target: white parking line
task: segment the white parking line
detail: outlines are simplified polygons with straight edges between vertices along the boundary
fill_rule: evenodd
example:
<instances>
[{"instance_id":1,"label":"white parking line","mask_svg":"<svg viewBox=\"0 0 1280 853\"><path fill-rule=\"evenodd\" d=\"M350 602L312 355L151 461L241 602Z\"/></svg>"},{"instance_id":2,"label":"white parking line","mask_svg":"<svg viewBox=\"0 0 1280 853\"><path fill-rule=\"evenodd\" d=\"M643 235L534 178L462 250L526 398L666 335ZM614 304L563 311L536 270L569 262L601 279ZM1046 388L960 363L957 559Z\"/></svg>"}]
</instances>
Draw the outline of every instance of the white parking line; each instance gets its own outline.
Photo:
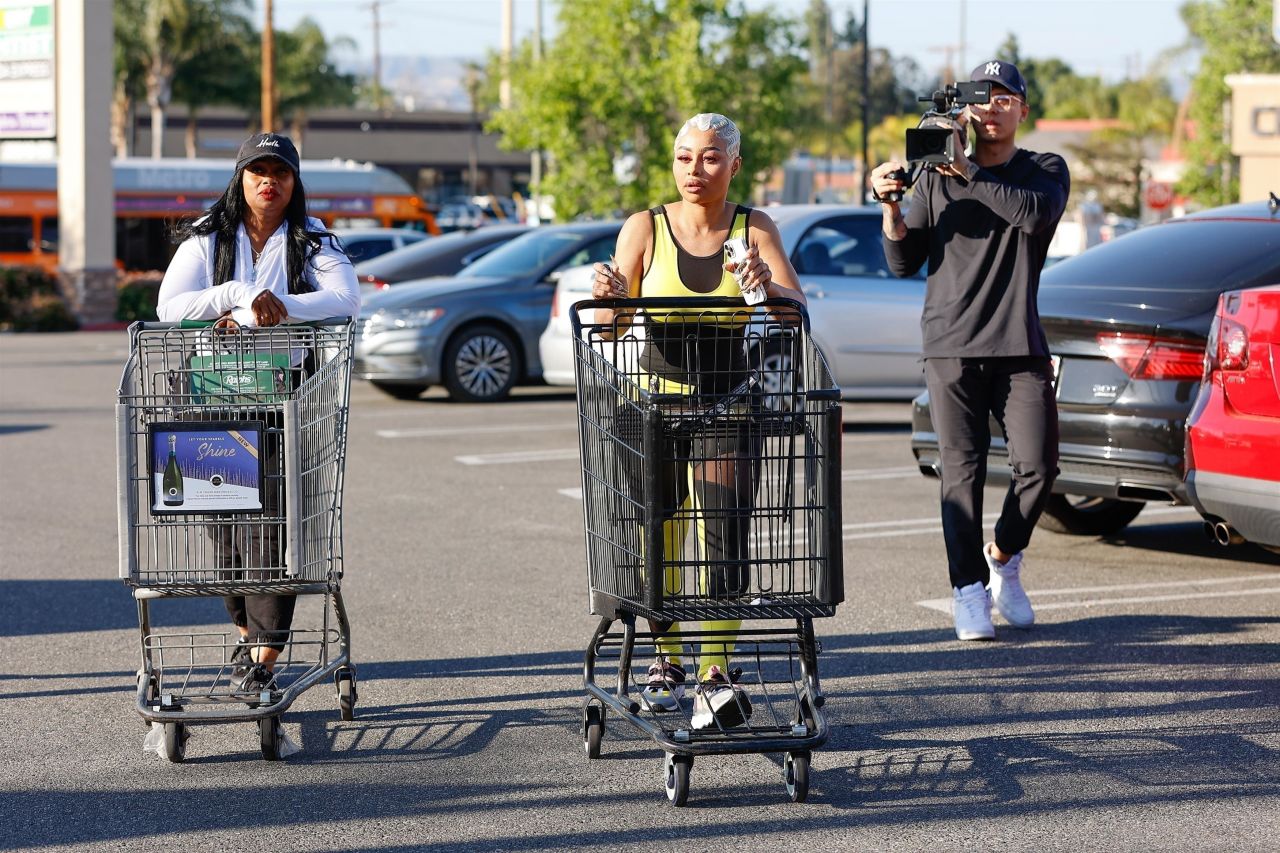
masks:
<instances>
[{"instance_id":1,"label":"white parking line","mask_svg":"<svg viewBox=\"0 0 1280 853\"><path fill-rule=\"evenodd\" d=\"M1039 602L1041 596L1132 590L1242 583L1273 582L1280 580L1280 574L1268 573L1261 575L1176 582L1159 582L1148 584L1126 584L1111 586L1029 592L1029 597L1036 601L1034 606L1036 611L1128 604L1162 602L1261 595L1280 593L1280 587L1252 588L1233 590L1173 593L1146 596L1098 597L1088 597L1072 601ZM919 606L947 613L951 612L952 599L930 599L914 602Z\"/></svg>"},{"instance_id":2,"label":"white parking line","mask_svg":"<svg viewBox=\"0 0 1280 853\"><path fill-rule=\"evenodd\" d=\"M435 437L458 435L513 433L576 430L576 423L567 424L542 424L491 426L474 426L377 430L376 435L382 438L393 439Z\"/></svg>"},{"instance_id":3,"label":"white parking line","mask_svg":"<svg viewBox=\"0 0 1280 853\"><path fill-rule=\"evenodd\" d=\"M517 464L556 461L578 460L579 452L577 448L566 448L562 449L522 451L488 454L456 456L454 460L462 464L475 466L488 465Z\"/></svg>"},{"instance_id":4,"label":"white parking line","mask_svg":"<svg viewBox=\"0 0 1280 853\"><path fill-rule=\"evenodd\" d=\"M903 466L899 467L862 469L847 469L842 472L841 479L847 481L862 481L921 477L919 470L916 466Z\"/></svg>"}]
</instances>

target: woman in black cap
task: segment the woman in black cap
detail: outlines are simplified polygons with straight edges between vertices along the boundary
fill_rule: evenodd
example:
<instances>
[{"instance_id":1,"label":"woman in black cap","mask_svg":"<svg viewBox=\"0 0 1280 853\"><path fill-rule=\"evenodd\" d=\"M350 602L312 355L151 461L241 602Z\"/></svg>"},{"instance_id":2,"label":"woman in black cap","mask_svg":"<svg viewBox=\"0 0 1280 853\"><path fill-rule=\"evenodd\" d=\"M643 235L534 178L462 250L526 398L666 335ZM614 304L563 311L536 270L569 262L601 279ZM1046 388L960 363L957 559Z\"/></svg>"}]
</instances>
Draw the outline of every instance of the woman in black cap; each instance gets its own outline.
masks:
<instances>
[{"instance_id":1,"label":"woman in black cap","mask_svg":"<svg viewBox=\"0 0 1280 853\"><path fill-rule=\"evenodd\" d=\"M223 194L202 217L179 226L176 237L182 241L166 273L160 289L158 313L160 321L209 320L229 315L243 325L272 326L285 321L306 321L359 314L360 296L352 265L334 237L319 220L307 217L305 192L299 174L299 154L287 136L264 132L247 140L240 148L235 173Z\"/></svg>"},{"instance_id":2,"label":"woman in black cap","mask_svg":"<svg viewBox=\"0 0 1280 853\"><path fill-rule=\"evenodd\" d=\"M215 320L220 325L266 326L359 315L360 295L352 264L336 239L320 221L307 216L305 192L299 174L299 154L289 138L274 133L261 133L246 140L240 149L234 175L221 197L199 219L181 224L175 232L181 243L167 270L160 289L157 312L160 321ZM254 694L274 688L273 667L288 638L296 600L293 595L226 596L225 603L241 638L231 658L240 691ZM281 516L281 489L269 485L280 481L279 430L268 430L264 448L264 524L210 524L216 568L263 578L277 574L284 561L279 525L265 520Z\"/></svg>"}]
</instances>

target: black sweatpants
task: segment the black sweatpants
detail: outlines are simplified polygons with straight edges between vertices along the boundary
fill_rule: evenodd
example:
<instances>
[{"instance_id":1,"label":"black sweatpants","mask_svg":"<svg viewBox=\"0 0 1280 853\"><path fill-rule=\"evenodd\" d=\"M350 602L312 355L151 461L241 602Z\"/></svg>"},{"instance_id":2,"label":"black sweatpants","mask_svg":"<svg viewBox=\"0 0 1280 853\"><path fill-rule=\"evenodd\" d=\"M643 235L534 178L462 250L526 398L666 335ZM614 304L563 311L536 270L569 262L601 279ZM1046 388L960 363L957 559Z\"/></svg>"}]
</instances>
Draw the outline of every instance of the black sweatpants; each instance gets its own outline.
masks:
<instances>
[{"instance_id":1,"label":"black sweatpants","mask_svg":"<svg viewBox=\"0 0 1280 853\"><path fill-rule=\"evenodd\" d=\"M989 569L983 554L983 497L993 416L1005 435L1013 477L995 528L995 545L1008 554L1018 553L1026 548L1058 472L1058 423L1050 360L1046 357L996 357L992 358L927 358L925 368L932 422L939 441L941 469L941 513L951 584L957 588L989 580Z\"/></svg>"},{"instance_id":2,"label":"black sweatpants","mask_svg":"<svg viewBox=\"0 0 1280 853\"><path fill-rule=\"evenodd\" d=\"M214 544L214 560L224 578L258 581L277 579L283 577L284 545L280 520L283 516L283 486L281 420L276 412L264 413L263 466L264 492L262 521L243 520L237 523L209 525L208 533ZM251 595L247 596L224 596L224 602L234 625L248 629L247 639L252 643L265 645L282 652L289 636L296 603L295 595Z\"/></svg>"}]
</instances>

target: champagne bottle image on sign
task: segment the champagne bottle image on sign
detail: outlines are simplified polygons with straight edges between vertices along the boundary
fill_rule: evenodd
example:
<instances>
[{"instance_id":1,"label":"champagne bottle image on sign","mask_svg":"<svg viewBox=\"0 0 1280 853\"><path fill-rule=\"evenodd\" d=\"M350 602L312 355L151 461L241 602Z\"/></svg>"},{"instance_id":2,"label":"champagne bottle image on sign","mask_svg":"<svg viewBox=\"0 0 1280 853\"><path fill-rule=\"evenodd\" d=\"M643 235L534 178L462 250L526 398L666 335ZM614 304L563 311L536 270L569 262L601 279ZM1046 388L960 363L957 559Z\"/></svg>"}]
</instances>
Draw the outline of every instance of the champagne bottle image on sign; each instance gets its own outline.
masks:
<instances>
[{"instance_id":1,"label":"champagne bottle image on sign","mask_svg":"<svg viewBox=\"0 0 1280 853\"><path fill-rule=\"evenodd\" d=\"M167 506L180 506L184 503L183 488L183 478L176 457L176 436L171 434L169 438L169 450L167 463L164 470L162 481L163 503Z\"/></svg>"}]
</instances>

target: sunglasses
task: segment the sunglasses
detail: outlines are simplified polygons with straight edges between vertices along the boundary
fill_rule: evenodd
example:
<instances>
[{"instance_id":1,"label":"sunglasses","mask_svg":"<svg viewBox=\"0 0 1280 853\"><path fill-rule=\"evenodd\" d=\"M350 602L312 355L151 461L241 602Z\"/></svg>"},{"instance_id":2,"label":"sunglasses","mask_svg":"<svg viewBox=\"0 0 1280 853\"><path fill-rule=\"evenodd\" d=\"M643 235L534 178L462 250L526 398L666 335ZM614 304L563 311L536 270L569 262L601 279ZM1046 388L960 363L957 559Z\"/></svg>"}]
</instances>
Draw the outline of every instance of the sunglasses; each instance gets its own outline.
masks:
<instances>
[{"instance_id":1,"label":"sunglasses","mask_svg":"<svg viewBox=\"0 0 1280 853\"><path fill-rule=\"evenodd\" d=\"M989 110L993 109L997 109L1001 111L1007 111L1013 108L1015 104L1021 103L1021 98L1010 94L999 94L991 97L990 101L984 105L976 105Z\"/></svg>"}]
</instances>

